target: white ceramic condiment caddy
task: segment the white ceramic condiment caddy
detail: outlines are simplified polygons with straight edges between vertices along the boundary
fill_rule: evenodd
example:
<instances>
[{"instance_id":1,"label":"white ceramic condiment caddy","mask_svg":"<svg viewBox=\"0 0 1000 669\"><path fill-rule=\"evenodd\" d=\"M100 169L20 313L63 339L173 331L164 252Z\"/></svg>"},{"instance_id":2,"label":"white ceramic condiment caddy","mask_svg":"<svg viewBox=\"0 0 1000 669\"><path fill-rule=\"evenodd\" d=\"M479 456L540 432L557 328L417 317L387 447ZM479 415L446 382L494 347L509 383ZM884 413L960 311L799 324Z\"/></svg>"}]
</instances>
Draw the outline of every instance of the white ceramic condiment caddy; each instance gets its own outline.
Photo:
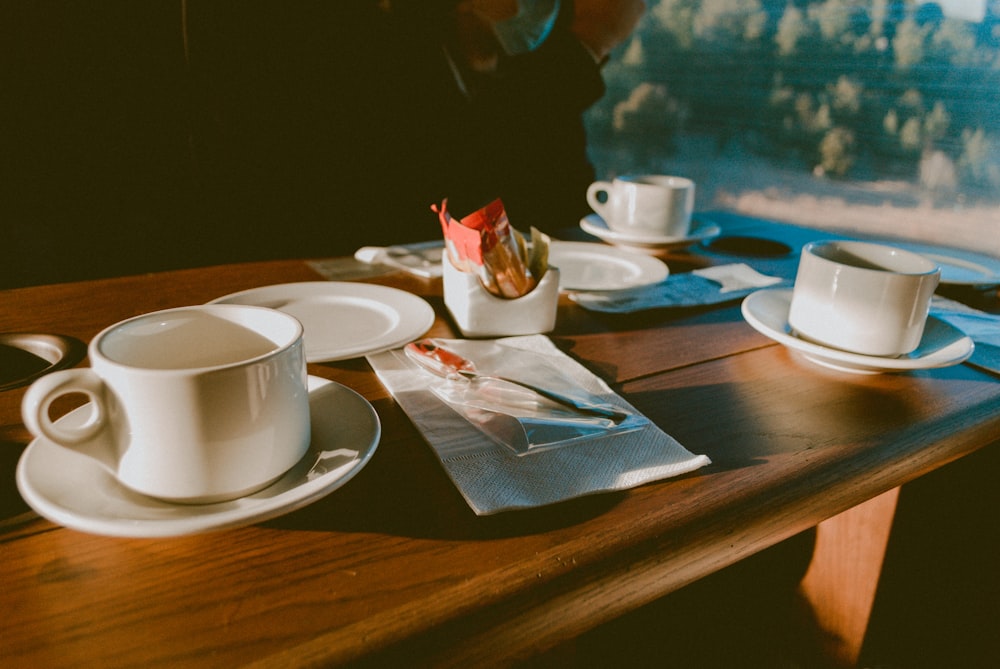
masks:
<instances>
[{"instance_id":1,"label":"white ceramic condiment caddy","mask_svg":"<svg viewBox=\"0 0 1000 669\"><path fill-rule=\"evenodd\" d=\"M488 292L475 275L455 268L445 252L443 260L443 283L445 304L463 334L468 337L510 336L547 333L555 327L559 292L559 269L550 266L541 280L531 292L519 298L509 299L497 297Z\"/></svg>"}]
</instances>

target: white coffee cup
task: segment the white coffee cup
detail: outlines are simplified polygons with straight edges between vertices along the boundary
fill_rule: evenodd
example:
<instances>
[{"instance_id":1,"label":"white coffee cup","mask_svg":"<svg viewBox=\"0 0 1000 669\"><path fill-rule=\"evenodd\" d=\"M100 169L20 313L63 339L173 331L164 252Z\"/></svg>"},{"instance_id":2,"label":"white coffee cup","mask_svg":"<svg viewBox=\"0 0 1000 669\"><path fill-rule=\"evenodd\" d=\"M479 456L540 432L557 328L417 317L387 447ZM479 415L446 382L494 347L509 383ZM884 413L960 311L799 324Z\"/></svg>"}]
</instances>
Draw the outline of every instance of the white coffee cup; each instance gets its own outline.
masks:
<instances>
[{"instance_id":1,"label":"white coffee cup","mask_svg":"<svg viewBox=\"0 0 1000 669\"><path fill-rule=\"evenodd\" d=\"M587 192L587 199L590 206L606 223L611 231L642 237L658 237L683 238L689 233L695 198L695 183L689 179L677 176L657 175L630 175L617 177L610 181L598 181L591 184Z\"/></svg>"},{"instance_id":2,"label":"white coffee cup","mask_svg":"<svg viewBox=\"0 0 1000 669\"><path fill-rule=\"evenodd\" d=\"M57 371L39 379L27 390L22 403L22 419L32 433L95 459L126 487L147 495L175 502L208 503L244 496L268 486L298 462L308 449L310 438L309 408L302 324L289 314L263 307L234 305L200 305L148 313L110 326L95 337L88 348L91 367ZM49 410L57 398L80 393L89 398L89 415L83 420L68 416L53 421Z\"/></svg>"},{"instance_id":3,"label":"white coffee cup","mask_svg":"<svg viewBox=\"0 0 1000 669\"><path fill-rule=\"evenodd\" d=\"M788 317L789 325L798 336L816 343L851 352L874 356L895 357L912 352L919 345L929 311L931 299L940 279L940 268L926 257L887 245L855 241L822 241L807 244L802 250Z\"/></svg>"}]
</instances>

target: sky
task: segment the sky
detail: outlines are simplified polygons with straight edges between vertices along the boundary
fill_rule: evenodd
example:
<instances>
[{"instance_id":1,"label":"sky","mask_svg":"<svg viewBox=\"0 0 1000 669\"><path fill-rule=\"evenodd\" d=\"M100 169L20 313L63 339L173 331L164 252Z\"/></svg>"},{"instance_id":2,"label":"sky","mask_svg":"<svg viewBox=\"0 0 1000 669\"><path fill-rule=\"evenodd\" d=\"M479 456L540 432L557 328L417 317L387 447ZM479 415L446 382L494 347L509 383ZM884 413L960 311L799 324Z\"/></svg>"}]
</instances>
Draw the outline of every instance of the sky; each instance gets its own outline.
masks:
<instances>
[{"instance_id":1,"label":"sky","mask_svg":"<svg viewBox=\"0 0 1000 669\"><path fill-rule=\"evenodd\" d=\"M932 0L941 6L942 10L947 17L958 18L973 22L981 22L985 15L986 0Z\"/></svg>"}]
</instances>

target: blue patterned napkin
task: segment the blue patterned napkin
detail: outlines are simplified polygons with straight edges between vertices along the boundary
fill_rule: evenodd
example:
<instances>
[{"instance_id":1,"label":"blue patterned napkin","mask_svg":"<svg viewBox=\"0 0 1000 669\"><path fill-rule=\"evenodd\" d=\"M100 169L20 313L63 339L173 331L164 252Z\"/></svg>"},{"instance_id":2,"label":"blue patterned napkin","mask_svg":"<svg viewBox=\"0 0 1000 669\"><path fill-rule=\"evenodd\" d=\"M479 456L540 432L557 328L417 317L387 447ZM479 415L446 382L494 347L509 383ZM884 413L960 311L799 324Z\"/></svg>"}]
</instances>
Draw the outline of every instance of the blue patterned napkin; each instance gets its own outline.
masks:
<instances>
[{"instance_id":1,"label":"blue patterned napkin","mask_svg":"<svg viewBox=\"0 0 1000 669\"><path fill-rule=\"evenodd\" d=\"M716 304L740 299L758 289L790 282L778 277L763 274L742 263L710 267L670 276L664 281L656 284L614 291L588 292L574 292L570 297L581 306L589 310L611 313L625 313L664 307L686 307Z\"/></svg>"},{"instance_id":2,"label":"blue patterned napkin","mask_svg":"<svg viewBox=\"0 0 1000 669\"><path fill-rule=\"evenodd\" d=\"M952 300L935 296L931 306L931 314L957 328L973 339L976 348L966 363L1000 375L1000 316L979 311Z\"/></svg>"}]
</instances>

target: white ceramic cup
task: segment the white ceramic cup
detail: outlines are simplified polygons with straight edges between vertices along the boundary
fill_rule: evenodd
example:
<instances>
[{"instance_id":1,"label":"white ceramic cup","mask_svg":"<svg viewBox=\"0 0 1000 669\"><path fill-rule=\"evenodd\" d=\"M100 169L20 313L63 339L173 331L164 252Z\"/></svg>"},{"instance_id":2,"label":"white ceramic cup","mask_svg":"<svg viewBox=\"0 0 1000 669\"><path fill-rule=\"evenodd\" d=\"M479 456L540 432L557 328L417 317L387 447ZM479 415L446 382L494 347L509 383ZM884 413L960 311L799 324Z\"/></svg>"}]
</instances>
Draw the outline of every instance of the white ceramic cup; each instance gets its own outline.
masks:
<instances>
[{"instance_id":1,"label":"white ceramic cup","mask_svg":"<svg viewBox=\"0 0 1000 669\"><path fill-rule=\"evenodd\" d=\"M790 326L797 335L813 342L855 353L885 357L895 357L912 352L919 345L929 311L931 299L940 279L940 268L926 257L887 245L855 241L823 241L810 243L803 248L794 286L788 319Z\"/></svg>"},{"instance_id":2,"label":"white ceramic cup","mask_svg":"<svg viewBox=\"0 0 1000 669\"><path fill-rule=\"evenodd\" d=\"M635 236L681 238L688 235L695 201L695 183L684 177L661 175L630 175L617 177L610 181L598 181L591 184L587 192L587 199L590 206L606 223L612 231Z\"/></svg>"},{"instance_id":3,"label":"white ceramic cup","mask_svg":"<svg viewBox=\"0 0 1000 669\"><path fill-rule=\"evenodd\" d=\"M126 487L147 495L175 502L208 503L244 496L268 486L300 460L309 447L310 425L303 329L299 321L286 313L262 307L234 305L202 305L158 311L122 321L102 331L91 342L88 350L91 367L57 371L39 379L29 388L22 401L23 421L32 433L95 459ZM57 420L49 414L54 400L70 394L84 394L90 404ZM74 417L89 410L83 420Z\"/></svg>"}]
</instances>

